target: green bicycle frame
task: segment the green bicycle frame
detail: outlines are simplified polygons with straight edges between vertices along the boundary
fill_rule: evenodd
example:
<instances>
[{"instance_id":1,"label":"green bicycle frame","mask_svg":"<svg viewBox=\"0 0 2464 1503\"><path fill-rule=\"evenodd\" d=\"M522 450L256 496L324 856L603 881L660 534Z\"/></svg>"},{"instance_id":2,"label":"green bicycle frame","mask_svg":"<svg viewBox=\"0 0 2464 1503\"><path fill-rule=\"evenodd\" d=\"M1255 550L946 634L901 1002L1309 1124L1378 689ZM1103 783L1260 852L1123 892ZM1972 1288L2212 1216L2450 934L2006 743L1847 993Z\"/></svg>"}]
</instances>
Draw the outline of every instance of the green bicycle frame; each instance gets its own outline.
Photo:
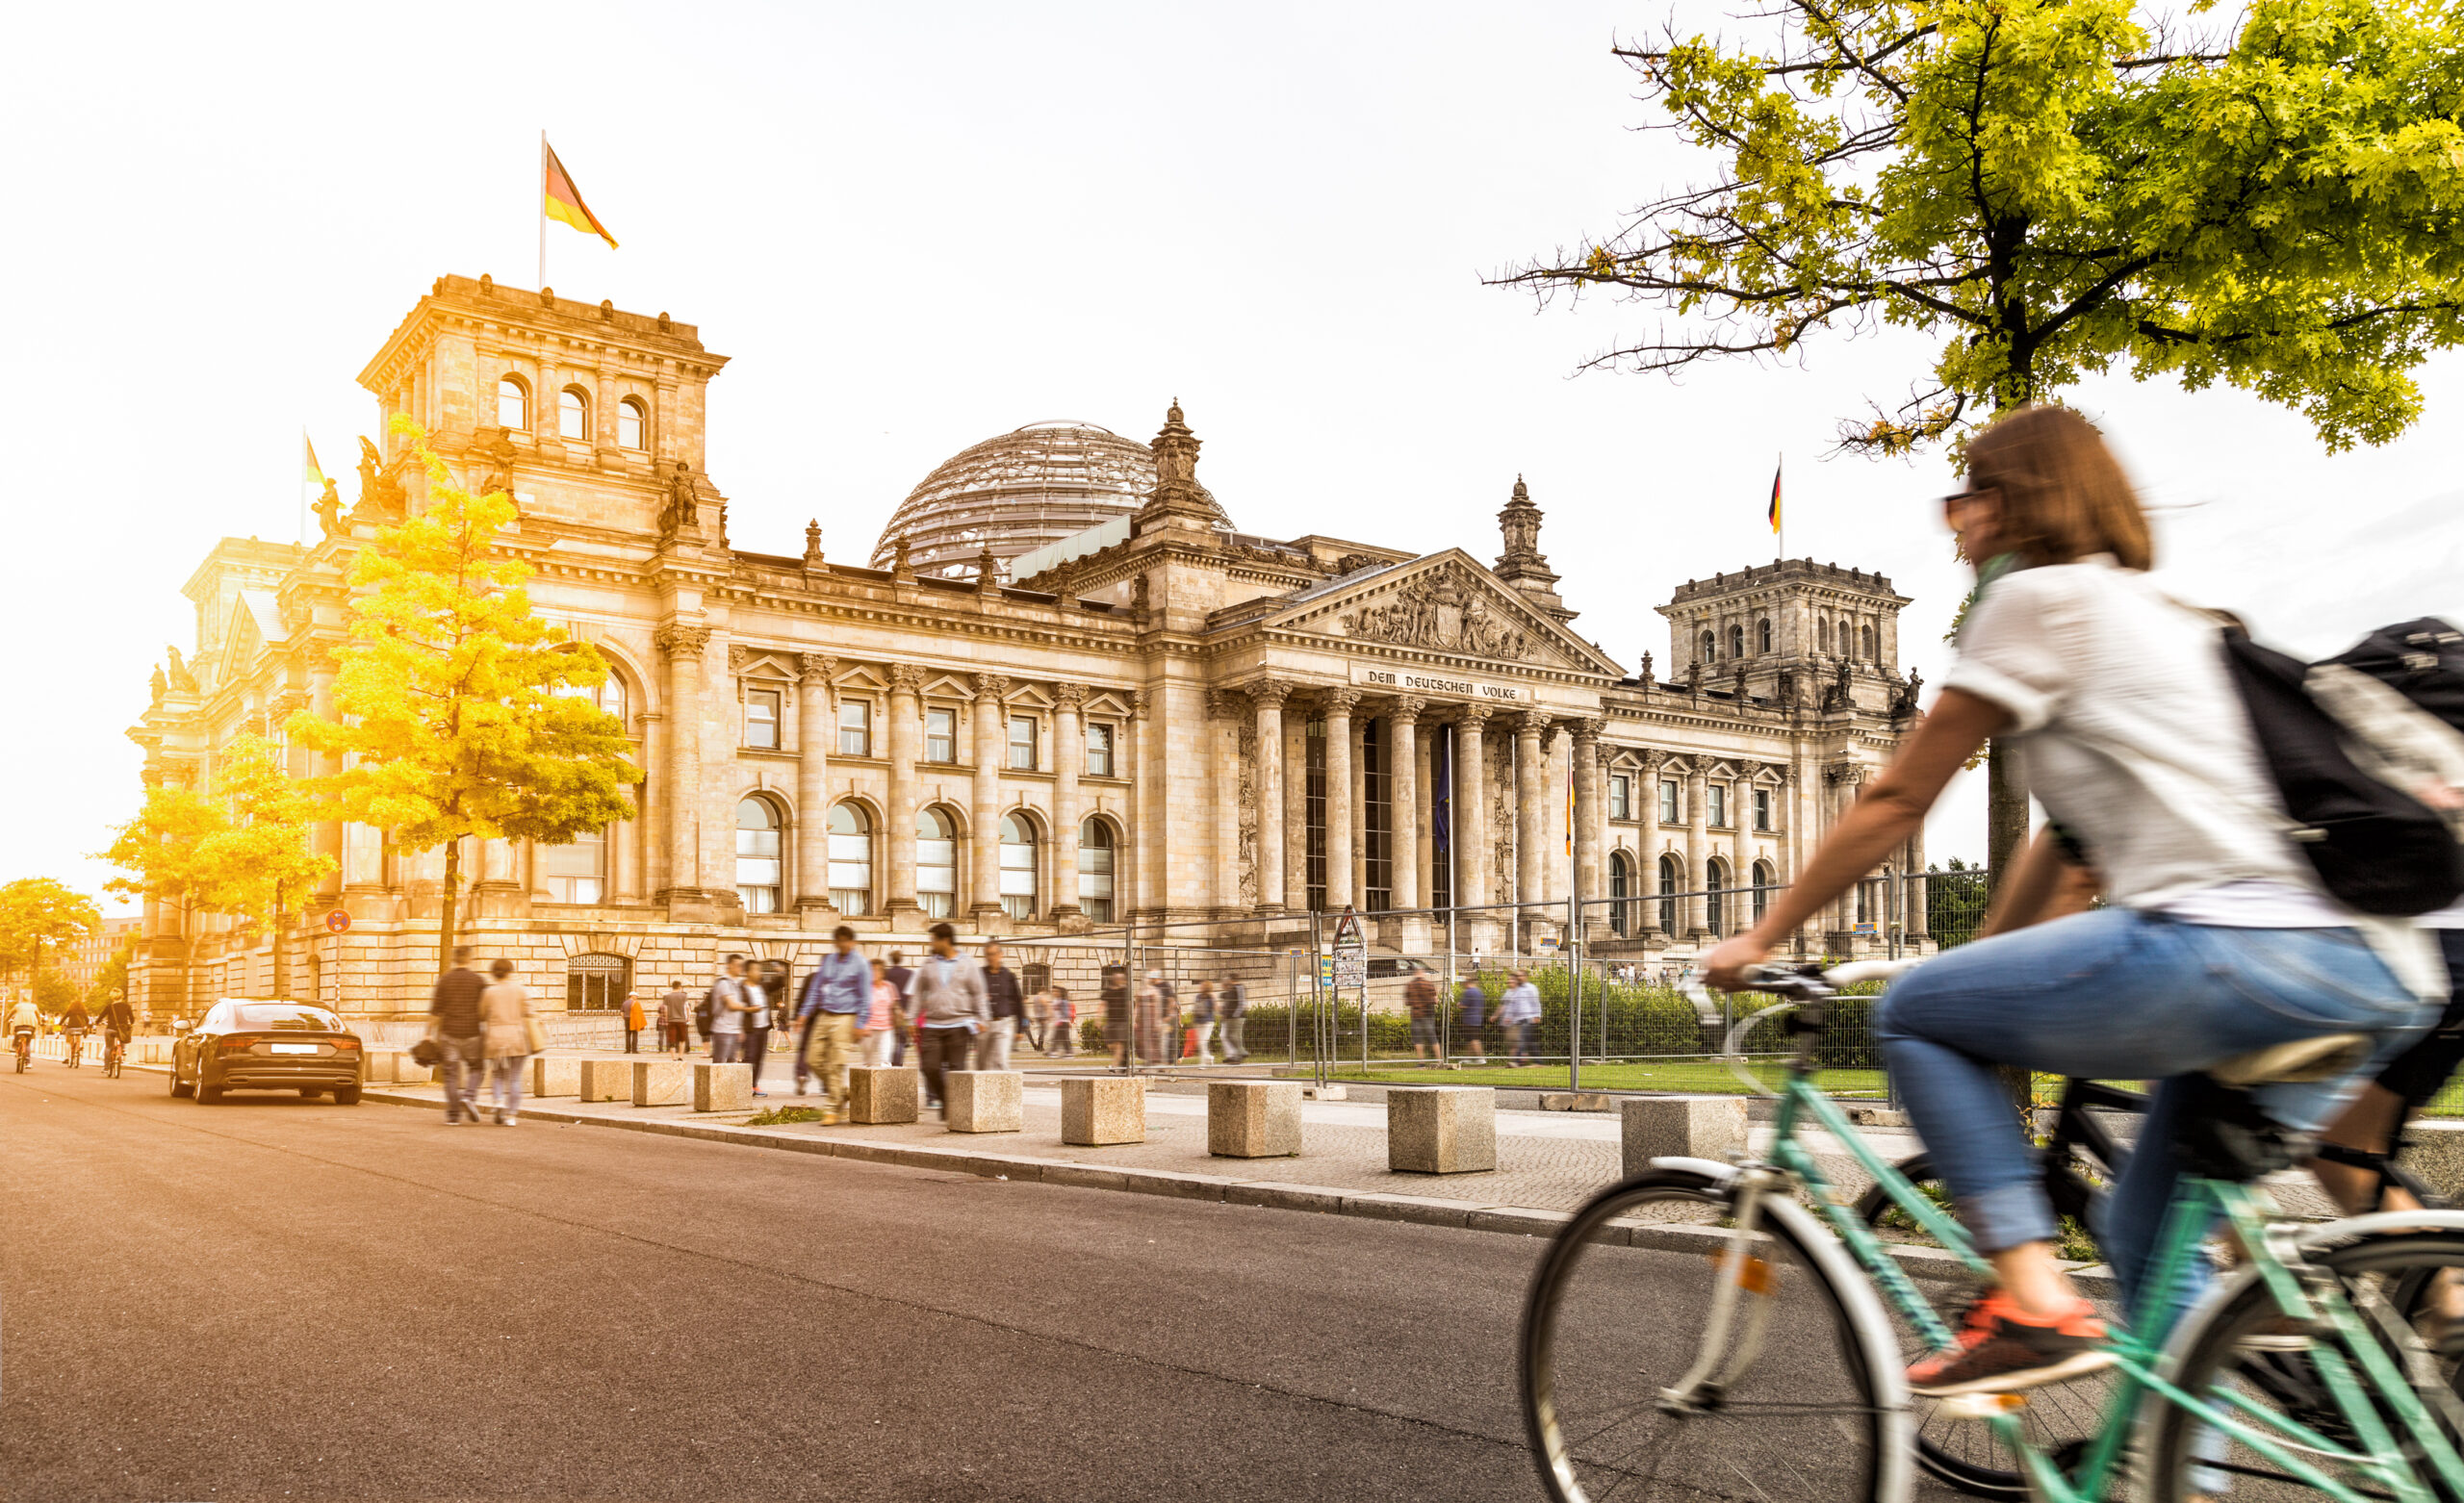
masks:
<instances>
[{"instance_id":1,"label":"green bicycle frame","mask_svg":"<svg viewBox=\"0 0 2464 1503\"><path fill-rule=\"evenodd\" d=\"M2381 1415L2391 1413L2417 1442L2451 1494L2464 1495L2464 1463L2407 1379L2331 1280L2306 1280L2285 1261L2289 1250L2269 1224L2265 1194L2245 1184L2186 1177L2169 1211L2148 1287L2169 1297L2143 1301L2152 1310L2147 1324L2115 1332L2109 1342L2121 1382L2102 1423L2072 1476L2025 1440L2018 1415L2007 1413L1985 1419L2027 1469L2036 1496L2047 1503L2094 1503L2106 1497L2145 1394L2151 1392L2246 1446L2276 1467L2341 1503L2374 1503L2371 1497L2319 1465L2352 1468L2403 1503L2436 1503L2406 1462ZM2286 1316L2328 1326L2342 1350L2322 1339L2311 1343L2311 1363L2367 1452L2355 1452L2222 1388L2208 1398L2187 1391L2161 1375L2164 1348L2182 1308L2174 1294L2187 1287L2210 1225L2220 1218L2232 1225L2262 1282ZM1829 1181L1795 1134L1809 1119L1839 1143L1901 1210L1981 1278L1992 1273L1961 1226L1872 1149L1837 1106L1814 1088L1802 1060L1778 1097L1770 1162L1802 1185L1811 1202L1895 1309L1935 1348L1948 1344L1952 1334L1885 1245Z\"/></svg>"}]
</instances>

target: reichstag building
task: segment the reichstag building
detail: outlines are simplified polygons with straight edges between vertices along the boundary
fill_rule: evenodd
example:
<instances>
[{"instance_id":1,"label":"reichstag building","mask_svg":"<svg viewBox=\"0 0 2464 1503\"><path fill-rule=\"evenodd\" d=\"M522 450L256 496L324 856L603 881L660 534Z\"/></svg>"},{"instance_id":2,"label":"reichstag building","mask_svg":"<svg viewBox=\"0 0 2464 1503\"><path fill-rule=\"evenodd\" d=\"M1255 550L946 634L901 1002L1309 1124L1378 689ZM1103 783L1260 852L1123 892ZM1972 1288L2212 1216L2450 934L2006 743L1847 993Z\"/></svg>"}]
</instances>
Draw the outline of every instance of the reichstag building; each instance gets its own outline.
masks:
<instances>
[{"instance_id":1,"label":"reichstag building","mask_svg":"<svg viewBox=\"0 0 2464 1503\"><path fill-rule=\"evenodd\" d=\"M740 549L703 448L708 386L727 362L678 320L449 275L408 312L358 375L384 418L410 414L468 489L511 491L521 515L501 544L531 565L534 607L598 647L614 671L600 698L633 736L638 816L565 847L492 842L467 852L472 940L580 1006L606 1006L633 985L705 975L727 949L801 961L842 921L885 940L947 917L970 935L1046 936L1192 921L1187 942L1290 944L1316 911L1357 907L1378 945L1409 955L1446 942L1449 907L1457 948L1496 951L1562 939L1568 897L1628 900L1582 910L1595 953L1684 955L1743 923L1792 874L1912 722L1915 685L1897 667L1898 597L1880 574L1796 559L1710 574L1674 593L1666 651L1621 664L1583 637L1542 547L1543 512L1519 479L1499 476L1498 537L1426 554L1332 536L1262 537L1199 480L1200 439L1176 402L1146 443L1085 422L1038 422L965 447L921 481L863 559L825 557L816 523L800 555ZM425 476L393 437L364 446L351 504L329 487L313 546L224 539L189 579L196 641L161 666L139 726L147 778L211 782L218 747L304 706L328 709L355 548L421 505ZM370 1012L422 1007L441 900L442 853L397 850L380 829L341 824L318 833L339 872L301 923L296 991ZM150 905L132 986L160 1013L200 997L270 993L266 936ZM1879 880L1841 900L1806 943L1838 954L1869 947L1886 924ZM1876 876L1924 865L1913 843Z\"/></svg>"}]
</instances>

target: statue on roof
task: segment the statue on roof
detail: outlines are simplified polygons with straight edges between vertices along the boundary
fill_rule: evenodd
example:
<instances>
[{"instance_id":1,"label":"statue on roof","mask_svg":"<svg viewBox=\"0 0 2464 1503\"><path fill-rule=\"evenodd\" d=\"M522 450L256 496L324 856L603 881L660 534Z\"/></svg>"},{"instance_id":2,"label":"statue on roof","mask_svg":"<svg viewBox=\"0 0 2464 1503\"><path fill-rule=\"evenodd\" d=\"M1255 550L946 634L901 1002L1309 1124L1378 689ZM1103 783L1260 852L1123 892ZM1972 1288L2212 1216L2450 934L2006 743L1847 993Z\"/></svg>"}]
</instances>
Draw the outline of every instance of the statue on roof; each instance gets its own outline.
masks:
<instances>
[{"instance_id":1,"label":"statue on roof","mask_svg":"<svg viewBox=\"0 0 2464 1503\"><path fill-rule=\"evenodd\" d=\"M179 650L174 646L167 646L167 675L171 687L182 692L195 692L197 688L196 680L186 665Z\"/></svg>"},{"instance_id":2,"label":"statue on roof","mask_svg":"<svg viewBox=\"0 0 2464 1503\"><path fill-rule=\"evenodd\" d=\"M319 520L323 537L329 538L340 535L345 529L342 520L342 504L339 499L336 483L331 477L324 477L322 496L311 506Z\"/></svg>"},{"instance_id":3,"label":"statue on roof","mask_svg":"<svg viewBox=\"0 0 2464 1503\"><path fill-rule=\"evenodd\" d=\"M150 681L150 702L154 705L160 705L167 691L167 679L162 667L158 665L153 669Z\"/></svg>"}]
</instances>

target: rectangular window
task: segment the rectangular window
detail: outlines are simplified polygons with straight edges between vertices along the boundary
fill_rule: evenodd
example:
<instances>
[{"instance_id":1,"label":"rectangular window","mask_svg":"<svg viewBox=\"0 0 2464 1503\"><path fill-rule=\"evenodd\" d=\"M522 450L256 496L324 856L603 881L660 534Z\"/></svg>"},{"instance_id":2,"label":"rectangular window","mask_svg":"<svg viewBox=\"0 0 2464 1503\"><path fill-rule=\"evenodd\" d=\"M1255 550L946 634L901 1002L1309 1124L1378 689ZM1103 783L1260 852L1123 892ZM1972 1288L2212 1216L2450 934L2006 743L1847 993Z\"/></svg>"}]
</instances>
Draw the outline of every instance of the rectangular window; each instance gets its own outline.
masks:
<instances>
[{"instance_id":1,"label":"rectangular window","mask_svg":"<svg viewBox=\"0 0 2464 1503\"><path fill-rule=\"evenodd\" d=\"M1086 728L1085 776L1109 777L1115 776L1114 739L1115 727L1109 725L1089 724Z\"/></svg>"},{"instance_id":2,"label":"rectangular window","mask_svg":"<svg viewBox=\"0 0 2464 1503\"><path fill-rule=\"evenodd\" d=\"M1753 805L1754 827L1756 830L1766 832L1772 830L1772 791L1766 788L1758 788L1753 791Z\"/></svg>"},{"instance_id":3,"label":"rectangular window","mask_svg":"<svg viewBox=\"0 0 2464 1503\"><path fill-rule=\"evenodd\" d=\"M1034 770L1037 765L1037 721L1033 716L1017 715L1011 718L1009 724L1009 767L1014 770Z\"/></svg>"},{"instance_id":4,"label":"rectangular window","mask_svg":"<svg viewBox=\"0 0 2464 1503\"><path fill-rule=\"evenodd\" d=\"M1723 828L1729 825L1728 810L1729 786L1725 784L1712 784L1707 787L1707 825Z\"/></svg>"},{"instance_id":5,"label":"rectangular window","mask_svg":"<svg viewBox=\"0 0 2464 1503\"><path fill-rule=\"evenodd\" d=\"M593 829L577 836L573 842L563 845L542 845L537 848L537 869L549 902L587 904L603 901L606 850L604 832Z\"/></svg>"},{"instance_id":6,"label":"rectangular window","mask_svg":"<svg viewBox=\"0 0 2464 1503\"><path fill-rule=\"evenodd\" d=\"M1662 780L1659 785L1658 798L1658 822L1664 825L1674 825L1680 822L1679 812L1680 791L1678 782L1674 780Z\"/></svg>"},{"instance_id":7,"label":"rectangular window","mask_svg":"<svg viewBox=\"0 0 2464 1503\"><path fill-rule=\"evenodd\" d=\"M1612 819L1623 820L1630 818L1630 779L1624 776L1612 776L1608 780L1609 803L1609 814Z\"/></svg>"},{"instance_id":8,"label":"rectangular window","mask_svg":"<svg viewBox=\"0 0 2464 1503\"><path fill-rule=\"evenodd\" d=\"M955 709L935 708L926 710L925 761L940 763L955 763Z\"/></svg>"},{"instance_id":9,"label":"rectangular window","mask_svg":"<svg viewBox=\"0 0 2464 1503\"><path fill-rule=\"evenodd\" d=\"M838 755L867 757L871 755L869 730L869 703L859 701L842 701L839 712L839 733Z\"/></svg>"},{"instance_id":10,"label":"rectangular window","mask_svg":"<svg viewBox=\"0 0 2464 1503\"><path fill-rule=\"evenodd\" d=\"M1109 845L1085 844L1083 835L1078 855L1078 901L1084 915L1093 923L1111 923L1114 916L1115 850Z\"/></svg>"},{"instance_id":11,"label":"rectangular window","mask_svg":"<svg viewBox=\"0 0 2464 1503\"><path fill-rule=\"evenodd\" d=\"M781 693L769 690L754 690L747 693L745 701L744 745L750 748L777 750L780 746L780 729Z\"/></svg>"}]
</instances>

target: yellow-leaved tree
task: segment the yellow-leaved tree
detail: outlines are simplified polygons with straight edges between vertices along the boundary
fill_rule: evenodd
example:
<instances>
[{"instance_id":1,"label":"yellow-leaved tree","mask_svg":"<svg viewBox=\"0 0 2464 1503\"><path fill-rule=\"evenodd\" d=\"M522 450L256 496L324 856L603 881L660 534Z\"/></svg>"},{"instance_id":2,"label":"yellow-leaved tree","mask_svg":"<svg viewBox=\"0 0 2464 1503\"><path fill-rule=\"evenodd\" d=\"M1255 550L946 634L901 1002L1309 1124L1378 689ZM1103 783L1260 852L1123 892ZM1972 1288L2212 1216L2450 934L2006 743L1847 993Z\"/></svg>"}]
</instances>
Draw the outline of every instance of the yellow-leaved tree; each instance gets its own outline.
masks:
<instances>
[{"instance_id":1,"label":"yellow-leaved tree","mask_svg":"<svg viewBox=\"0 0 2464 1503\"><path fill-rule=\"evenodd\" d=\"M531 570L493 547L517 513L504 492L474 496L458 487L418 425L397 416L392 430L408 439L429 480L427 505L417 517L379 532L354 558L351 640L338 650L332 721L297 711L287 727L298 744L346 756L346 770L321 781L336 816L386 829L398 849L446 851L438 966L449 962L459 926L462 840L504 838L561 844L634 812L627 790L639 780L618 718L566 690L601 685L608 669L595 650L534 615L525 586Z\"/></svg>"}]
</instances>

